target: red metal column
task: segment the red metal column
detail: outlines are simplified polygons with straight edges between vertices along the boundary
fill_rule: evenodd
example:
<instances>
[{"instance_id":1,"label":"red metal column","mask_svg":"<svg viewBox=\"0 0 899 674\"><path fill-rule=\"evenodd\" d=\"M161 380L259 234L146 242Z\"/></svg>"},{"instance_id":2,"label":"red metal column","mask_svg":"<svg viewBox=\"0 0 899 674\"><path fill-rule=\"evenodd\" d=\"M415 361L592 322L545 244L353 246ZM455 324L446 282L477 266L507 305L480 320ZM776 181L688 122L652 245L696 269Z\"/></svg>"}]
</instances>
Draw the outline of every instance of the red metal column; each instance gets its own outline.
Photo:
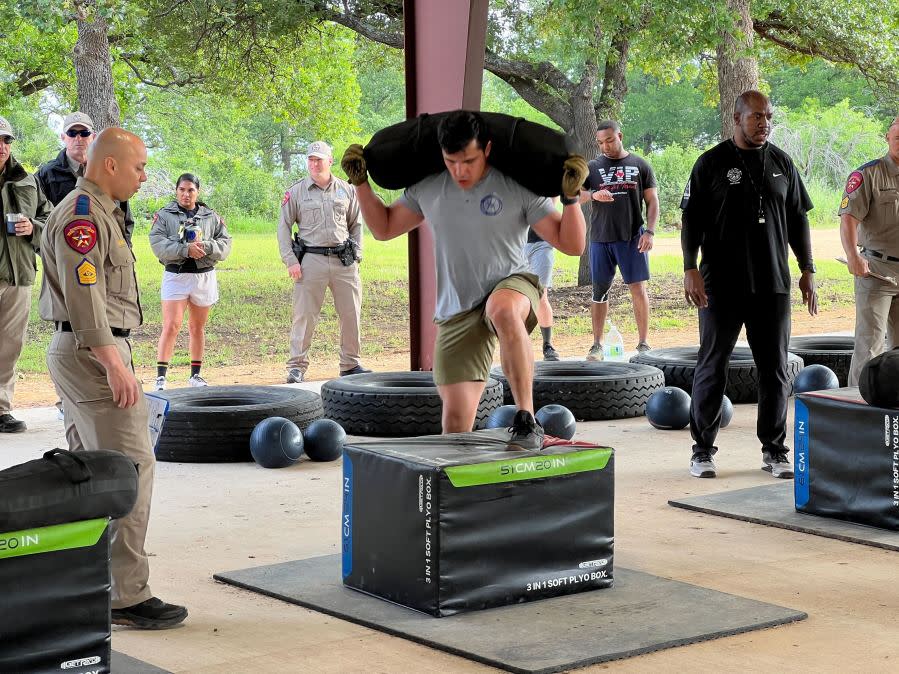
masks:
<instances>
[{"instance_id":1,"label":"red metal column","mask_svg":"<svg viewBox=\"0 0 899 674\"><path fill-rule=\"evenodd\" d=\"M476 110L480 108L482 81L485 55L488 0L404 0L406 87L406 115L410 118L422 113L432 113L461 108ZM408 246L409 264L411 370L431 370L433 366L433 352L436 330L433 322L436 294L435 262L433 251L433 234L426 222L410 233Z\"/></svg>"}]
</instances>

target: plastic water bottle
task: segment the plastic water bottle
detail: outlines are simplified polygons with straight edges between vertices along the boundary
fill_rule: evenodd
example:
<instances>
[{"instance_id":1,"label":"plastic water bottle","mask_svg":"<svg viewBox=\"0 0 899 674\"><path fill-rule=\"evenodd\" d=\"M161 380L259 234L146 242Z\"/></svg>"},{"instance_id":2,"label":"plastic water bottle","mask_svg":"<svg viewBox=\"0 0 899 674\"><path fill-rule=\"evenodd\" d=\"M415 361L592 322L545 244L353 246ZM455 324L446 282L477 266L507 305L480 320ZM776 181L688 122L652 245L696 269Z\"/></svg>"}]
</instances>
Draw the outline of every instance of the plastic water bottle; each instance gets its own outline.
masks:
<instances>
[{"instance_id":1,"label":"plastic water bottle","mask_svg":"<svg viewBox=\"0 0 899 674\"><path fill-rule=\"evenodd\" d=\"M614 325L609 322L609 327L603 344L604 360L619 361L624 360L624 344L622 335Z\"/></svg>"}]
</instances>

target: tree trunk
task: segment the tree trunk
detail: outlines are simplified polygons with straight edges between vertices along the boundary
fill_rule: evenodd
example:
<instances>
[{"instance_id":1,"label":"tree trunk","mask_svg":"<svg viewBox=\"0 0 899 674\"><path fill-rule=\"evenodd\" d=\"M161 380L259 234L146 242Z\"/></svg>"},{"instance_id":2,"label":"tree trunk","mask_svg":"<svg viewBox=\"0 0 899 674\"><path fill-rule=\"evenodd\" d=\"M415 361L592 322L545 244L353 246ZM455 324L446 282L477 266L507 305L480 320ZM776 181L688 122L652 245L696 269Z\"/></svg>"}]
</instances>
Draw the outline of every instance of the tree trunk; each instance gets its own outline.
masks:
<instances>
[{"instance_id":1,"label":"tree trunk","mask_svg":"<svg viewBox=\"0 0 899 674\"><path fill-rule=\"evenodd\" d=\"M578 85L572 103L574 126L572 135L578 140L578 152L589 159L596 156L598 148L596 138L598 122L604 119L620 120L623 101L627 91L626 70L629 47L629 36L619 35L613 41L606 60L602 88L597 103L593 103L593 92L599 70L588 61L584 77ZM590 285L592 281L590 272L589 257L590 223L593 204L589 202L583 206L584 215L587 222L587 236L588 244L579 261L577 282L578 286ZM601 37L597 28L597 45Z\"/></svg>"},{"instance_id":2,"label":"tree trunk","mask_svg":"<svg viewBox=\"0 0 899 674\"><path fill-rule=\"evenodd\" d=\"M96 131L120 124L120 110L115 97L108 37L108 27L105 19L97 14L96 0L84 0L76 3L78 36L73 52L73 60L76 74L79 109L91 116Z\"/></svg>"},{"instance_id":3,"label":"tree trunk","mask_svg":"<svg viewBox=\"0 0 899 674\"><path fill-rule=\"evenodd\" d=\"M727 8L739 16L732 30L723 33L721 41L717 48L717 58L719 101L719 112L721 123L721 140L732 138L734 131L733 108L736 98L745 91L758 88L758 70L756 58L751 54L754 40L753 23L751 16L751 0L727 0Z\"/></svg>"},{"instance_id":4,"label":"tree trunk","mask_svg":"<svg viewBox=\"0 0 899 674\"><path fill-rule=\"evenodd\" d=\"M286 125L282 123L279 130L279 140L282 168L285 176L289 176L292 168L292 154L288 145L288 140L285 127Z\"/></svg>"}]
</instances>

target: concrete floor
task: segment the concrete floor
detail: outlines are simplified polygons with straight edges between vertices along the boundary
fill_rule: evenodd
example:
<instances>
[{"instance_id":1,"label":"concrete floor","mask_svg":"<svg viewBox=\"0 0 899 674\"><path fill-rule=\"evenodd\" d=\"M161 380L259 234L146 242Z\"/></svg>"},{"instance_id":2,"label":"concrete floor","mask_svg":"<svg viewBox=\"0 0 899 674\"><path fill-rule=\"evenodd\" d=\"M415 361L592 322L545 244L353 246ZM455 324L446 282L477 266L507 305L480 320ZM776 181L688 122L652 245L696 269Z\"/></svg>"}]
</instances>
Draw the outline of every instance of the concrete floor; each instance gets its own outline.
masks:
<instances>
[{"instance_id":1,"label":"concrete floor","mask_svg":"<svg viewBox=\"0 0 899 674\"><path fill-rule=\"evenodd\" d=\"M616 564L734 594L804 610L811 617L800 623L668 650L583 670L676 672L690 670L738 671L899 672L899 556L894 552L672 508L668 498L730 490L772 482L761 469L754 431L756 406L739 405L733 423L719 435L718 479L696 480L687 474L691 442L688 430L667 433L653 429L644 418L580 424L576 438L616 447ZM338 552L340 463L317 464L304 461L290 468L274 471L247 464L158 464L149 539L153 591L166 600L186 604L191 613L184 627L159 633L114 628L113 648L174 672L198 674L230 672L485 672L491 668L286 603L213 582L212 573ZM34 458L53 446L64 446L62 427L52 408L36 408L16 413L30 425L28 433L0 437L0 469Z\"/></svg>"}]
</instances>

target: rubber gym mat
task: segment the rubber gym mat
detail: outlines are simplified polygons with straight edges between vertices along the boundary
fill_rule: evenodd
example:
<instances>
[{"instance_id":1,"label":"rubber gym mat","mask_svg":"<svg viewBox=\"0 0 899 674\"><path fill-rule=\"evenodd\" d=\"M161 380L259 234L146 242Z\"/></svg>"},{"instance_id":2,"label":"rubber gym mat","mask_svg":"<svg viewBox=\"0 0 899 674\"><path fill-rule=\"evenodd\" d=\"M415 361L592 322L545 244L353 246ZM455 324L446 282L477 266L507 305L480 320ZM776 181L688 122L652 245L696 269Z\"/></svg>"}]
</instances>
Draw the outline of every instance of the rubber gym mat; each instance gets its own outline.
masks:
<instances>
[{"instance_id":1,"label":"rubber gym mat","mask_svg":"<svg viewBox=\"0 0 899 674\"><path fill-rule=\"evenodd\" d=\"M899 532L895 532L832 518L797 512L794 506L794 489L792 480L778 483L720 493L669 500L670 505L681 508L815 535L892 550L899 551Z\"/></svg>"},{"instance_id":2,"label":"rubber gym mat","mask_svg":"<svg viewBox=\"0 0 899 674\"><path fill-rule=\"evenodd\" d=\"M167 670L159 668L137 659L119 652L113 650L111 656L111 672L114 674L172 674Z\"/></svg>"},{"instance_id":3,"label":"rubber gym mat","mask_svg":"<svg viewBox=\"0 0 899 674\"><path fill-rule=\"evenodd\" d=\"M643 573L616 567L613 587L605 589L440 618L435 618L344 587L341 581L341 556L332 555L216 574L214 579L302 606L511 672L532 673L556 672L802 620L808 616L802 612Z\"/></svg>"}]
</instances>

